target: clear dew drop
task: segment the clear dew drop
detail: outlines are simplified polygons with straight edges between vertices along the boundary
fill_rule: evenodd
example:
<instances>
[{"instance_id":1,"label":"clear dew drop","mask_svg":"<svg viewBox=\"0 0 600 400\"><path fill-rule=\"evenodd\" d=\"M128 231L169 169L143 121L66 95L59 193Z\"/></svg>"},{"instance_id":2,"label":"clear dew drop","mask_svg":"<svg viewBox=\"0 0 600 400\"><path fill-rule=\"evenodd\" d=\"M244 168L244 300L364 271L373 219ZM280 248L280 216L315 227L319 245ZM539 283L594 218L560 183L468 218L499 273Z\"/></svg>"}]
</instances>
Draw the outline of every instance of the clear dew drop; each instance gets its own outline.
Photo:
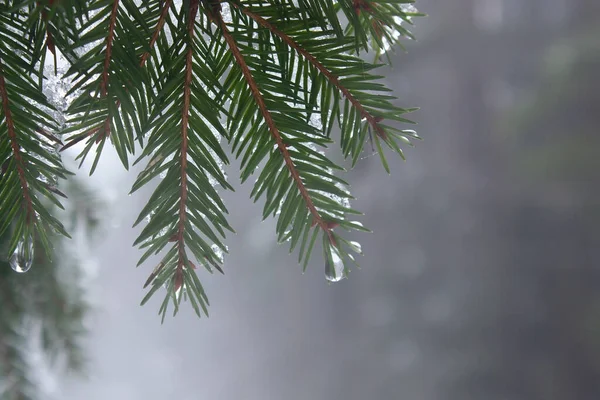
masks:
<instances>
[{"instance_id":1,"label":"clear dew drop","mask_svg":"<svg viewBox=\"0 0 600 400\"><path fill-rule=\"evenodd\" d=\"M326 259L325 266L325 275L326 279L330 282L337 282L341 280L345 277L344 272L344 265L342 260L337 249L333 247L330 247L331 257L334 265L331 265L328 258Z\"/></svg>"},{"instance_id":2,"label":"clear dew drop","mask_svg":"<svg viewBox=\"0 0 600 400\"><path fill-rule=\"evenodd\" d=\"M31 267L33 261L34 253L34 244L32 236L18 242L15 252L12 255L9 260L10 265L13 270L19 273L24 273L28 271Z\"/></svg>"}]
</instances>

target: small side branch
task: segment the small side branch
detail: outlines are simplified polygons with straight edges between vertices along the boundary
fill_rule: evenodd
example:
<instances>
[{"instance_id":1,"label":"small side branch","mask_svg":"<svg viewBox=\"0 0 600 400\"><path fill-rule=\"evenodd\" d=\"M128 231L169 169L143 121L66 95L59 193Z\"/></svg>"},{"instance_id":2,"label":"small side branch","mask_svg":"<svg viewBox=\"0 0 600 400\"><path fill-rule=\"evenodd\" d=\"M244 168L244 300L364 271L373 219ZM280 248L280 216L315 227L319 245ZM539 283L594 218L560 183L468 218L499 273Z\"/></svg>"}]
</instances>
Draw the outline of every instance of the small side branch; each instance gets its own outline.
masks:
<instances>
[{"instance_id":1,"label":"small side branch","mask_svg":"<svg viewBox=\"0 0 600 400\"><path fill-rule=\"evenodd\" d=\"M114 36L114 29L118 12L119 0L114 0L113 7L111 13L107 37L106 42L106 50L104 63L102 75L101 88L101 94L103 98L107 97L108 92L109 70L112 53L112 48ZM102 133L102 138L110 136L110 120L108 117L104 122L104 129Z\"/></svg>"},{"instance_id":2,"label":"small side branch","mask_svg":"<svg viewBox=\"0 0 600 400\"><path fill-rule=\"evenodd\" d=\"M241 8L241 11L262 26L268 29L274 34L278 36L289 46L294 49L305 58L330 81L359 112L362 118L365 118L376 134L380 137L385 140L387 136L384 130L379 124L383 118L374 116L368 112L356 98L351 94L349 90L342 85L337 77L317 60L313 55L303 48L289 36L277 28L259 15L252 12L245 8ZM234 6L239 8L239 4L231 3Z\"/></svg>"},{"instance_id":3,"label":"small side branch","mask_svg":"<svg viewBox=\"0 0 600 400\"><path fill-rule=\"evenodd\" d=\"M373 12L372 11L372 6L371 2L363 0L353 0L353 7L357 15L360 15L361 11L364 10L369 13Z\"/></svg>"},{"instance_id":4,"label":"small side branch","mask_svg":"<svg viewBox=\"0 0 600 400\"><path fill-rule=\"evenodd\" d=\"M149 44L150 49L152 49L164 25L170 7L173 0L166 0L163 5L160 16L158 21L154 32ZM150 55L150 51L144 53L141 57L140 62L140 66L143 67Z\"/></svg>"},{"instance_id":5,"label":"small side branch","mask_svg":"<svg viewBox=\"0 0 600 400\"><path fill-rule=\"evenodd\" d=\"M35 215L30 190L25 175L24 162L22 158L20 148L15 130L13 119L9 104L9 100L1 60L0 61L0 96L4 115L7 127L8 134L11 145L22 190L27 223L32 224L35 220Z\"/></svg>"},{"instance_id":6,"label":"small side branch","mask_svg":"<svg viewBox=\"0 0 600 400\"><path fill-rule=\"evenodd\" d=\"M164 4L158 21L156 27L149 44L150 49L152 49L164 25L169 10L173 0L166 0ZM87 138L98 132L102 126L110 128L110 117L107 117L103 124L71 139L65 146L61 148L61 152L73 146L86 138ZM140 67L143 67L150 56L150 51L143 53L140 59ZM117 100L116 107L120 108L120 101ZM97 141L98 143L101 139L101 136Z\"/></svg>"},{"instance_id":7,"label":"small side branch","mask_svg":"<svg viewBox=\"0 0 600 400\"><path fill-rule=\"evenodd\" d=\"M106 97L109 77L108 75L109 69L112 53L112 47L114 36L114 30L118 9L119 4L119 0L114 0L113 7L111 13L109 24L108 33L106 41L106 50L103 69L102 76L101 89L101 93L102 97Z\"/></svg>"},{"instance_id":8,"label":"small side branch","mask_svg":"<svg viewBox=\"0 0 600 400\"><path fill-rule=\"evenodd\" d=\"M320 215L314 204L310 195L299 174L277 127L267 107L256 82L253 77L251 72L233 37L230 33L220 13L212 16L221 30L226 41L237 63L241 69L244 77L249 87L267 126L273 137L288 169L309 211L313 217L313 225L317 225L328 234L331 242L335 244L330 225Z\"/></svg>"},{"instance_id":9,"label":"small side branch","mask_svg":"<svg viewBox=\"0 0 600 400\"><path fill-rule=\"evenodd\" d=\"M54 59L54 63L55 75L57 74L57 58L54 40L52 35L48 27L48 18L47 11L43 8L41 14L41 18L46 24L46 42L47 48L53 55ZM47 4L51 7L53 6L54 0L49 0ZM44 7L39 0L37 3L38 7Z\"/></svg>"}]
</instances>

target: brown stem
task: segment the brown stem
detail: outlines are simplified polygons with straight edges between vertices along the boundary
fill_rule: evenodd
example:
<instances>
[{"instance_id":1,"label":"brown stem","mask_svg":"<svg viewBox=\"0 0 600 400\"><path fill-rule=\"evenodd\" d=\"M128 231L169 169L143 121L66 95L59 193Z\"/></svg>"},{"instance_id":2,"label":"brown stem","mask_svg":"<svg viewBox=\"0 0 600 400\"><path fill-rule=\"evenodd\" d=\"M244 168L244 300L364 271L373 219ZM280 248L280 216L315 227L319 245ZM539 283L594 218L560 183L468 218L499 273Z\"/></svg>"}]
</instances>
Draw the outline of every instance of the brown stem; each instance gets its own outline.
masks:
<instances>
[{"instance_id":1,"label":"brown stem","mask_svg":"<svg viewBox=\"0 0 600 400\"><path fill-rule=\"evenodd\" d=\"M213 15L224 36L224 37L236 61L239 66L263 117L284 159L284 161L309 211L313 216L314 225L319 225L328 235L333 244L333 236L327 222L323 220L313 203L312 199L301 178L296 168L278 129L267 107L249 68L234 39L229 32L226 24L223 20L221 14Z\"/></svg>"},{"instance_id":2,"label":"brown stem","mask_svg":"<svg viewBox=\"0 0 600 400\"><path fill-rule=\"evenodd\" d=\"M48 50L52 53L54 58L55 73L56 75L57 63L57 57L55 48L55 44L51 33L48 27L48 16L45 8L42 8L41 15L42 19L46 24L46 43ZM51 7L53 6L54 0L49 0L47 4ZM39 0L37 3L38 8L43 6Z\"/></svg>"},{"instance_id":3,"label":"brown stem","mask_svg":"<svg viewBox=\"0 0 600 400\"><path fill-rule=\"evenodd\" d=\"M101 91L101 96L106 99L108 92L109 70L112 53L112 48L114 36L114 29L116 22L119 0L114 0L109 23L108 33L106 41L106 50L102 75L102 80L100 85ZM99 143L104 138L110 136L110 116L104 122L102 131L100 137L97 138L96 142Z\"/></svg>"},{"instance_id":4,"label":"brown stem","mask_svg":"<svg viewBox=\"0 0 600 400\"><path fill-rule=\"evenodd\" d=\"M2 103L2 107L7 127L8 134L16 164L17 171L22 189L24 202L24 206L26 214L26 222L31 225L35 219L31 195L25 175L24 162L21 155L20 148L18 143L11 111L9 105L9 101L1 60L0 61L0 96Z\"/></svg>"},{"instance_id":5,"label":"brown stem","mask_svg":"<svg viewBox=\"0 0 600 400\"><path fill-rule=\"evenodd\" d=\"M166 17L168 13L172 0L166 0L161 11L161 13L154 32L149 45L151 50L156 41L165 22ZM150 55L149 51L143 54L140 60L140 66L143 67L146 61Z\"/></svg>"},{"instance_id":6,"label":"brown stem","mask_svg":"<svg viewBox=\"0 0 600 400\"><path fill-rule=\"evenodd\" d=\"M97 132L101 129L102 125L95 127L84 133L74 137L70 138L68 143L61 148L60 151L63 151L73 146L81 141Z\"/></svg>"},{"instance_id":7,"label":"brown stem","mask_svg":"<svg viewBox=\"0 0 600 400\"><path fill-rule=\"evenodd\" d=\"M371 13L372 11L372 3L364 0L353 0L353 7L357 15L360 15L361 10L365 10L366 12Z\"/></svg>"},{"instance_id":8,"label":"brown stem","mask_svg":"<svg viewBox=\"0 0 600 400\"><path fill-rule=\"evenodd\" d=\"M176 276L181 276L184 265L185 253L184 233L186 217L187 185L187 175L186 171L187 167L188 133L188 124L190 104L192 74L193 62L192 64L193 48L194 24L199 5L199 0L191 0L188 24L188 38L185 73L183 107L182 113L181 132L182 141L181 144L181 191L179 213L178 234L178 263Z\"/></svg>"},{"instance_id":9,"label":"brown stem","mask_svg":"<svg viewBox=\"0 0 600 400\"><path fill-rule=\"evenodd\" d=\"M106 41L106 50L103 70L102 75L101 89L101 93L102 97L107 97L108 84L109 76L108 76L111 57L112 55L112 47L114 36L114 29L116 22L119 0L114 0L113 7L111 13L109 24L108 33Z\"/></svg>"},{"instance_id":10,"label":"brown stem","mask_svg":"<svg viewBox=\"0 0 600 400\"><path fill-rule=\"evenodd\" d=\"M252 12L245 8L241 8L242 12L254 20L260 25L268 29L273 33L280 37L286 44L294 49L305 58L329 80L350 102L360 113L362 118L366 119L378 136L385 140L387 136L383 128L378 124L383 119L380 117L376 117L369 113L355 97L351 94L349 90L342 85L337 77L317 60L313 55L303 48L296 42L286 34L278 29L273 25L259 15ZM236 3L231 3L234 7L239 7Z\"/></svg>"}]
</instances>

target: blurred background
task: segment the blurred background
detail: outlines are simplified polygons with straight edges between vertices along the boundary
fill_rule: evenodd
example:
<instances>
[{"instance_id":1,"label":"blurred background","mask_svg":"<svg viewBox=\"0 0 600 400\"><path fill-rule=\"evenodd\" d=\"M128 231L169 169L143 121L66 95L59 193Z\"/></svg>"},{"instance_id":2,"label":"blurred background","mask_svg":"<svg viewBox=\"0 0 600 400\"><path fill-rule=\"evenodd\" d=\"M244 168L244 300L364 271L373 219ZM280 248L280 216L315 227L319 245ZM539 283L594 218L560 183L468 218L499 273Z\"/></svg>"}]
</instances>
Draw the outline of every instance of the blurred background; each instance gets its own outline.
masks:
<instances>
[{"instance_id":1,"label":"blurred background","mask_svg":"<svg viewBox=\"0 0 600 400\"><path fill-rule=\"evenodd\" d=\"M90 182L103 196L100 235L76 248L86 272L85 286L90 309L84 321L88 331L81 350L87 359L85 376L58 373L31 356L43 399L129 400L188 399L296 399L511 400L600 399L600 135L600 3L596 0L418 0L415 6L430 17L415 20L418 42L405 43L408 52L396 51L387 81L404 106L422 107L413 117L424 140L406 151L407 162L389 156L392 175L386 176L377 156L365 158L346 178L353 183L354 207L366 213L362 221L375 233L357 236L363 247L362 268L337 284L327 285L318 252L304 275L286 246L274 245L274 221L259 222L262 205L250 203L250 184L224 195L237 235L229 236L224 276L200 274L211 303L210 318L197 319L190 306L161 326L158 314L160 295L141 308L142 285L151 271L151 265L134 268L141 252L131 247L138 230L129 229L150 192L126 196L137 174L123 172L116 155L106 153ZM233 183L239 175L234 164L228 173Z\"/></svg>"}]
</instances>

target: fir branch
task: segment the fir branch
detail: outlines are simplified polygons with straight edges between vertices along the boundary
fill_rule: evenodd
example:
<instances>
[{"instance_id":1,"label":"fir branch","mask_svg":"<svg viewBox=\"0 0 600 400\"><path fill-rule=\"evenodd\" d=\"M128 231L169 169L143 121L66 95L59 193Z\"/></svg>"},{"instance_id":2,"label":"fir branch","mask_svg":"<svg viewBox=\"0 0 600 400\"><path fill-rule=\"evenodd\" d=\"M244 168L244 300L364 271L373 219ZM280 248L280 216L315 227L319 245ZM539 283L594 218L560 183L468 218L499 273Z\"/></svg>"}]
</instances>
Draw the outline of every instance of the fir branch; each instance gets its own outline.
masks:
<instances>
[{"instance_id":1,"label":"fir branch","mask_svg":"<svg viewBox=\"0 0 600 400\"><path fill-rule=\"evenodd\" d=\"M81 141L95 134L96 133L104 126L106 122L104 122L104 124L96 127L88 131L70 138L68 143L63 146L60 150L61 152L75 145ZM105 120L109 120L108 118Z\"/></svg>"},{"instance_id":2,"label":"fir branch","mask_svg":"<svg viewBox=\"0 0 600 400\"><path fill-rule=\"evenodd\" d=\"M81 339L87 332L82 320L89 311L89 305L86 301L84 291L81 285L81 272L76 264L76 260L61 255L60 266L43 265L45 260L39 256L36 260L36 268L30 272L32 281L31 293L36 292L36 296L32 296L30 316L36 318L40 323L41 344L51 364L56 362L61 355L65 362L64 366L68 371L81 372L85 366L84 346ZM66 245L61 243L62 251Z\"/></svg>"},{"instance_id":3,"label":"fir branch","mask_svg":"<svg viewBox=\"0 0 600 400\"><path fill-rule=\"evenodd\" d=\"M0 181L0 234L10 228L13 236L9 246L11 254L20 243L28 242L37 236L47 252L50 247L47 235L47 228L51 227L56 231L69 236L60 222L50 214L42 202L43 198L61 208L62 206L52 191L47 188L47 183L66 178L67 173L60 158L52 149L52 145L41 138L41 135L51 142L55 142L47 130L54 130L56 126L53 118L49 113L52 109L40 87L34 80L34 67L40 60L40 40L43 41L43 32L38 25L30 29L31 20L24 14L9 15L3 11L0 15L0 93L2 123L0 123L0 153L3 160ZM26 42L20 44L12 39L21 37ZM28 38L34 45L26 45ZM40 23L36 16L34 24ZM30 5L29 11L36 8Z\"/></svg>"},{"instance_id":4,"label":"fir branch","mask_svg":"<svg viewBox=\"0 0 600 400\"><path fill-rule=\"evenodd\" d=\"M134 5L134 0L115 0L107 3L99 2L89 6L98 9L98 13L91 17L78 29L84 33L78 40L68 45L75 48L93 44L85 49L85 53L75 59L65 77L71 77L74 83L68 93L81 92L66 111L69 116L66 128L63 133L73 133L63 150L84 139L88 139L85 148L77 158L83 163L95 143L102 143L96 150L96 156L89 173L94 172L106 139L110 137L120 159L125 168L129 168L128 154L134 153L135 130L139 132L146 121L147 101L145 97L149 93L144 90L145 76L138 64L139 50L145 43L143 27L146 21L141 21L141 26L131 19L130 13ZM138 6L146 8L151 5L147 4ZM120 108L116 105L122 103Z\"/></svg>"},{"instance_id":5,"label":"fir branch","mask_svg":"<svg viewBox=\"0 0 600 400\"><path fill-rule=\"evenodd\" d=\"M105 99L107 96L108 85L109 79L109 69L112 53L113 40L114 36L114 31L117 15L119 4L119 0L114 0L111 12L106 43L106 49L103 69L102 74L102 79L100 87L101 89L101 96ZM101 135L97 138L96 143L98 143L106 137L110 136L110 111L108 116L104 122L104 128Z\"/></svg>"},{"instance_id":6,"label":"fir branch","mask_svg":"<svg viewBox=\"0 0 600 400\"><path fill-rule=\"evenodd\" d=\"M33 392L33 383L29 378L28 370L30 366L25 357L27 353L23 348L22 337L15 330L16 326L0 326L0 368L3 376L0 379L0 398L8 400L33 400L36 398L30 394Z\"/></svg>"},{"instance_id":7,"label":"fir branch","mask_svg":"<svg viewBox=\"0 0 600 400\"><path fill-rule=\"evenodd\" d=\"M48 24L48 16L47 12L45 8L40 1L37 1L37 6L42 7L41 17L42 21L46 24L46 46L48 50L52 53L54 59L55 75L57 72L57 59L56 48L53 37ZM51 8L53 6L54 0L48 0L48 4Z\"/></svg>"},{"instance_id":8,"label":"fir branch","mask_svg":"<svg viewBox=\"0 0 600 400\"><path fill-rule=\"evenodd\" d=\"M9 265L8 258L8 245L11 239L9 232L0 234L0 314L0 399L5 400L38 398L35 385L36 366L27 362L33 348L42 350L45 361L52 367L63 367L66 371L80 373L85 371L85 350L82 340L86 332L84 320L88 314L89 308L82 283L82 271L67 250L68 245L58 236L52 236L50 240L55 247L51 251L54 262L50 262L49 254L41 251L41 243L37 241L32 269L28 271L26 276L14 273ZM72 193L76 202L73 210L74 218L73 225L79 226L80 207L76 200L83 200L80 193ZM87 221L89 215L82 218Z\"/></svg>"},{"instance_id":9,"label":"fir branch","mask_svg":"<svg viewBox=\"0 0 600 400\"><path fill-rule=\"evenodd\" d=\"M189 259L193 256L212 274L213 268L221 272L222 254L228 251L218 235L225 239L225 229L232 231L224 215L228 212L214 186L218 183L224 188L234 190L227 182L221 166L229 163L219 142L221 137L227 137L227 132L219 120L223 109L214 99L214 95L221 87L210 58L213 51L203 26L196 23L200 5L199 0L194 0L172 15L176 21L166 17L165 24L171 23L171 33L178 32L170 41L158 39L156 56L149 57L146 66L153 79L157 95L152 97L148 140L138 160L150 156L150 161L132 187L132 193L145 185L164 171L166 175L148 201L134 225L145 219L148 223L133 244L146 249L138 265L152 255L158 254L168 243L173 243L161 261L148 278L144 286L151 288L142 301L142 305L164 286L167 290L165 299L159 310L164 319L170 298L175 307L174 314L178 311L179 303L184 299L189 300L198 315L208 314L208 300L195 271L196 265Z\"/></svg>"},{"instance_id":10,"label":"fir branch","mask_svg":"<svg viewBox=\"0 0 600 400\"><path fill-rule=\"evenodd\" d=\"M178 253L178 258L177 269L175 277L176 283L175 282L176 290L180 287L183 277L183 270L185 258L185 242L184 235L186 216L187 186L187 171L188 131L188 122L190 107L190 100L192 76L192 69L193 65L192 61L193 51L194 21L198 11L199 4L198 0L191 0L189 14L187 23L188 27L188 39L185 68L184 95L183 101L181 135L182 139L181 146L181 195L179 205L179 215L177 239Z\"/></svg>"},{"instance_id":11,"label":"fir branch","mask_svg":"<svg viewBox=\"0 0 600 400\"><path fill-rule=\"evenodd\" d=\"M170 7L173 0L166 0L163 5L160 16L158 21L154 32L149 44L150 49L152 49L164 25ZM143 67L146 61L150 55L150 51L146 51L142 56L140 62L140 66Z\"/></svg>"},{"instance_id":12,"label":"fir branch","mask_svg":"<svg viewBox=\"0 0 600 400\"><path fill-rule=\"evenodd\" d=\"M332 244L335 244L330 225L321 216L313 203L312 198L305 186L300 176L288 151L287 146L283 141L278 128L274 121L267 107L256 82L242 54L237 45L235 40L230 33L220 13L214 16L217 23L222 32L223 36L227 43L250 89L256 103L271 133L284 160L286 166L300 193L300 194L313 218L313 225L318 225L323 231L327 233Z\"/></svg>"},{"instance_id":13,"label":"fir branch","mask_svg":"<svg viewBox=\"0 0 600 400\"><path fill-rule=\"evenodd\" d=\"M139 65L143 67L150 56L150 52L155 44L158 37L161 32L168 14L172 1L173 0L166 0L161 10L160 16L149 44L150 49L142 54ZM103 124L79 135L72 137L70 141L59 150L63 151L73 146L83 140L93 135L100 130L104 126L106 131L106 125L110 130L110 115L105 120ZM121 101L117 99L116 104L117 109L120 107ZM111 20L111 28L114 29L114 25ZM100 137L96 141L97 144L101 139ZM105 61L105 69L108 67Z\"/></svg>"},{"instance_id":14,"label":"fir branch","mask_svg":"<svg viewBox=\"0 0 600 400\"><path fill-rule=\"evenodd\" d=\"M19 14L0 13L0 45L4 70L0 64L0 95L4 119L0 125L0 232L17 223L11 243L40 232L46 222L62 233L62 225L41 205L38 193L56 204L63 192L47 181L67 174L53 149L60 141L54 137L55 121L47 114L48 104L41 91L43 67L38 72L39 83L33 82L34 66L43 64L46 53L60 50L72 64L65 77L73 84L67 95L78 93L67 109L67 124L62 133L70 136L62 151L85 139L82 162L92 149L96 149L93 173L108 137L126 169L137 142L144 148L135 163L151 155L151 160L133 185L132 193L164 175L134 224L149 221L133 244L145 249L138 265L170 247L144 286L152 286L141 303L166 286L166 296L158 312L164 316L171 298L177 312L181 299L189 299L197 314L207 313L208 302L191 258L209 271L222 270L225 230L233 231L224 215L228 212L215 186L233 190L221 168L228 163L220 138L225 138L241 163L241 182L260 171L250 197L255 201L264 197L263 218L278 215L275 229L278 242L290 241L290 252L297 246L305 269L318 234L322 236L327 280L342 279L355 252L361 254L360 246L341 237L339 231L368 230L349 216L361 214L350 207L349 185L334 172L344 170L325 155L324 149L334 142L330 136L337 119L342 153L356 163L371 133L386 169L381 140L402 156L401 145L418 136L412 131L388 126L387 122L409 123L402 115L411 111L391 104L396 98L385 93L391 91L370 72L384 64L365 62L358 50L389 48L401 37L412 37L402 25L417 14L406 9L407 1L330 0L267 1L247 2L228 0L232 16L226 15L222 0L147 0L110 0L102 1L36 0L16 2ZM69 339L62 345L72 347Z\"/></svg>"},{"instance_id":15,"label":"fir branch","mask_svg":"<svg viewBox=\"0 0 600 400\"><path fill-rule=\"evenodd\" d=\"M15 400L27 399L32 400L33 384L27 358L27 336L23 334L23 317L27 310L27 300L24 290L24 284L6 275L7 271L0 271L0 299L2 306L0 310L0 399ZM0 236L0 243L4 237Z\"/></svg>"},{"instance_id":16,"label":"fir branch","mask_svg":"<svg viewBox=\"0 0 600 400\"><path fill-rule=\"evenodd\" d=\"M24 166L24 162L21 156L20 146L18 142L13 119L3 71L2 61L0 58L0 96L2 103L2 107L13 154L13 156L16 162L16 166L22 190L24 204L23 205L26 212L26 223L32 225L35 221L35 215L32 200Z\"/></svg>"},{"instance_id":17,"label":"fir branch","mask_svg":"<svg viewBox=\"0 0 600 400\"><path fill-rule=\"evenodd\" d=\"M379 124L384 118L374 116L365 109L358 99L353 96L347 88L342 85L337 77L322 64L310 53L303 48L289 36L277 28L259 15L235 3L230 3L236 7L241 8L241 11L262 26L268 29L273 33L280 37L286 44L295 50L305 58L331 82L351 103L359 112L362 118L365 118L377 135L386 140L387 136L384 130ZM365 1L359 1L361 6Z\"/></svg>"}]
</instances>

